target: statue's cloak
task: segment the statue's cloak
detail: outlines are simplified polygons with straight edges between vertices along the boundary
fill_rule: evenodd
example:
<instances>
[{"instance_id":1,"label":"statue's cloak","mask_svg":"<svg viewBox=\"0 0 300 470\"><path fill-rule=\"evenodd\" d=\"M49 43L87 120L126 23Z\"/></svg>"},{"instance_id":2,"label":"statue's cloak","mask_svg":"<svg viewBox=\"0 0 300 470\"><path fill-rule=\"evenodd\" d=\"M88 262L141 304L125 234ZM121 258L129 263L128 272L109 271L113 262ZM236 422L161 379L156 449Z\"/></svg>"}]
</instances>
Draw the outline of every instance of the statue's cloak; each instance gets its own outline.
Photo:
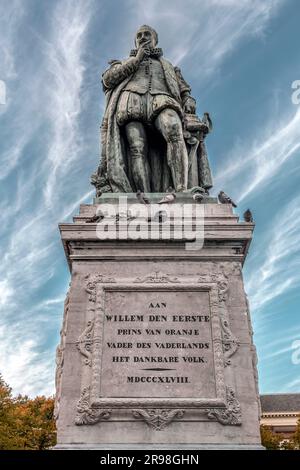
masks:
<instances>
[{"instance_id":1,"label":"statue's cloak","mask_svg":"<svg viewBox=\"0 0 300 470\"><path fill-rule=\"evenodd\" d=\"M96 187L103 192L135 192L140 188L136 188L131 175L131 170L130 159L127 154L127 145L122 129L117 122L117 107L120 96L127 84L132 79L133 73L113 89L105 90L106 96L106 103L104 115L101 127L101 159L96 178L97 180ZM151 172L151 188L152 192L163 192L172 185L173 187L170 171L166 159L166 145L161 136L153 130L149 138L149 152L148 156ZM196 186L200 186L207 190L212 187L212 179L204 141L200 139L196 144L187 144L188 153L193 159L190 163L189 187ZM182 106L179 86L175 70L172 64L160 56L159 59L162 65L166 81L172 97Z\"/></svg>"}]
</instances>

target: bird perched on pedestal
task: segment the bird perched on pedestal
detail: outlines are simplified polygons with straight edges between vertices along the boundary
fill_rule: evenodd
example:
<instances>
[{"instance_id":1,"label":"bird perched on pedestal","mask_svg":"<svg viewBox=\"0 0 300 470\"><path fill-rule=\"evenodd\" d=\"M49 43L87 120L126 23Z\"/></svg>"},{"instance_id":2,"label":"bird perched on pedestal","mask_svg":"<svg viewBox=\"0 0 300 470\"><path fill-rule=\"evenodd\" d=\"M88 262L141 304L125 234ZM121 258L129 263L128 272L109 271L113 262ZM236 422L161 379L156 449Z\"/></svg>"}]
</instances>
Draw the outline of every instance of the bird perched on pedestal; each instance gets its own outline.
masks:
<instances>
[{"instance_id":1,"label":"bird perched on pedestal","mask_svg":"<svg viewBox=\"0 0 300 470\"><path fill-rule=\"evenodd\" d=\"M130 210L126 211L128 212L123 212L117 213L115 218L117 222L124 221L131 221L135 219L136 217L132 215Z\"/></svg>"},{"instance_id":2,"label":"bird perched on pedestal","mask_svg":"<svg viewBox=\"0 0 300 470\"><path fill-rule=\"evenodd\" d=\"M158 202L158 204L171 203L173 203L175 201L176 197L175 190L173 188L169 188L167 191L166 195Z\"/></svg>"},{"instance_id":3,"label":"bird perched on pedestal","mask_svg":"<svg viewBox=\"0 0 300 470\"><path fill-rule=\"evenodd\" d=\"M251 213L250 209L247 209L244 213L243 215L245 223L246 222L251 222L251 224L254 220L253 219L252 211Z\"/></svg>"},{"instance_id":4,"label":"bird perched on pedestal","mask_svg":"<svg viewBox=\"0 0 300 470\"><path fill-rule=\"evenodd\" d=\"M155 214L153 218L149 217L147 220L149 223L152 222L164 223L167 220L168 216L168 215L166 211L160 210Z\"/></svg>"},{"instance_id":5,"label":"bird perched on pedestal","mask_svg":"<svg viewBox=\"0 0 300 470\"><path fill-rule=\"evenodd\" d=\"M150 204L150 200L144 195L144 193L139 190L138 190L136 194L136 196L138 200L141 204L146 204L146 205Z\"/></svg>"},{"instance_id":6,"label":"bird perched on pedestal","mask_svg":"<svg viewBox=\"0 0 300 470\"><path fill-rule=\"evenodd\" d=\"M238 207L237 206L234 202L224 191L220 191L218 195L218 199L221 204L230 204L234 207Z\"/></svg>"}]
</instances>

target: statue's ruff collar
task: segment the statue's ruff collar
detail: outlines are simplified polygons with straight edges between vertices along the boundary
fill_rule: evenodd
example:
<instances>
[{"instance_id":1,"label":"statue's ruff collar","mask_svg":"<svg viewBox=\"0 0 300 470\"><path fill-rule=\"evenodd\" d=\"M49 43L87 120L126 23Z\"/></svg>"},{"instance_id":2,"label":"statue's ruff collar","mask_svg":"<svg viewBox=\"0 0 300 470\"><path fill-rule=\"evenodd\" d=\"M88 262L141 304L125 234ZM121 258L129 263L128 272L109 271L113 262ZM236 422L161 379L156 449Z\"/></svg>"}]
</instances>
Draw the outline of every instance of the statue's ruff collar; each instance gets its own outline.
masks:
<instances>
[{"instance_id":1,"label":"statue's ruff collar","mask_svg":"<svg viewBox=\"0 0 300 470\"><path fill-rule=\"evenodd\" d=\"M163 54L163 52L161 48L151 48L150 51L150 57L154 57L158 58L162 56ZM130 56L136 56L138 49L132 49L130 53Z\"/></svg>"}]
</instances>

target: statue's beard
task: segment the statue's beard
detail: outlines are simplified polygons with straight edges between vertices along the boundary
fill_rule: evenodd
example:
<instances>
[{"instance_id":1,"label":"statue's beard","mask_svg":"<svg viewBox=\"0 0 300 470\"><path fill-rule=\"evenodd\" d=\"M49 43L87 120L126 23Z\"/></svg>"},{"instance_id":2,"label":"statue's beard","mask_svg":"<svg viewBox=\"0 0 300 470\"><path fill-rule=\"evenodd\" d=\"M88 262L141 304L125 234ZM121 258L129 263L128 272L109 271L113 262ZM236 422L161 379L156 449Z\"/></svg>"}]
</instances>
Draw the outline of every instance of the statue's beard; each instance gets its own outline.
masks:
<instances>
[{"instance_id":1,"label":"statue's beard","mask_svg":"<svg viewBox=\"0 0 300 470\"><path fill-rule=\"evenodd\" d=\"M162 56L163 54L163 52L161 48L155 48L149 47L149 56L158 58ZM130 56L136 56L138 49L132 49L130 53Z\"/></svg>"}]
</instances>

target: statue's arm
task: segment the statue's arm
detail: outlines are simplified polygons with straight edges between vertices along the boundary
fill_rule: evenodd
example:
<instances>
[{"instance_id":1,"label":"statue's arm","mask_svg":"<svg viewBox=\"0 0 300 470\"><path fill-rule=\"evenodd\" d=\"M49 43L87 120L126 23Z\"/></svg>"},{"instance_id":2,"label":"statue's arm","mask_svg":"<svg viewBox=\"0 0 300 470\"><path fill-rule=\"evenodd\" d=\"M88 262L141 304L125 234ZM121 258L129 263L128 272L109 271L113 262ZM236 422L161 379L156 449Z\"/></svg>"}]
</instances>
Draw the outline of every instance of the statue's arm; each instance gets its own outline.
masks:
<instances>
[{"instance_id":1,"label":"statue's arm","mask_svg":"<svg viewBox=\"0 0 300 470\"><path fill-rule=\"evenodd\" d=\"M191 95L191 88L188 84L184 79L182 75L181 71L179 67L175 67L175 71L179 87L181 97L183 105L185 112L190 113L195 113L196 109L196 101Z\"/></svg>"},{"instance_id":2,"label":"statue's arm","mask_svg":"<svg viewBox=\"0 0 300 470\"><path fill-rule=\"evenodd\" d=\"M102 81L104 88L108 90L114 88L125 79L134 73L138 69L139 61L136 57L132 57L122 62L120 61L112 61L111 63L112 65L103 73L102 77Z\"/></svg>"}]
</instances>

